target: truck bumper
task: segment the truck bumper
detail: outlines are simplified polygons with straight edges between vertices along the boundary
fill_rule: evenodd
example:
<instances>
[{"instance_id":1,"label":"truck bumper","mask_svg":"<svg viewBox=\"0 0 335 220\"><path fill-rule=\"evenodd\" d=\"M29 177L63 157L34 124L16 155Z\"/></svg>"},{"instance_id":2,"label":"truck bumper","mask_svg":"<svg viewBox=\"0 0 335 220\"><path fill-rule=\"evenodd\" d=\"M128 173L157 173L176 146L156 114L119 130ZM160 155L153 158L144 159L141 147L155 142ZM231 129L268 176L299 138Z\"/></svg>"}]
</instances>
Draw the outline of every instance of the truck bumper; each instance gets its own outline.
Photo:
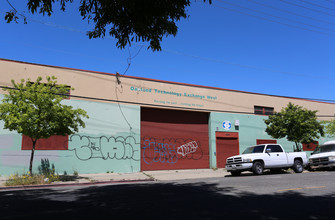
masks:
<instances>
[{"instance_id":1,"label":"truck bumper","mask_svg":"<svg viewBox=\"0 0 335 220\"><path fill-rule=\"evenodd\" d=\"M242 171L251 170L251 169L253 165L252 163L240 163L236 164L227 164L225 167L228 172L233 171Z\"/></svg>"},{"instance_id":2,"label":"truck bumper","mask_svg":"<svg viewBox=\"0 0 335 220\"><path fill-rule=\"evenodd\" d=\"M335 161L325 161L327 162L313 163L309 163L310 168L315 169L326 168L330 168L335 167Z\"/></svg>"}]
</instances>

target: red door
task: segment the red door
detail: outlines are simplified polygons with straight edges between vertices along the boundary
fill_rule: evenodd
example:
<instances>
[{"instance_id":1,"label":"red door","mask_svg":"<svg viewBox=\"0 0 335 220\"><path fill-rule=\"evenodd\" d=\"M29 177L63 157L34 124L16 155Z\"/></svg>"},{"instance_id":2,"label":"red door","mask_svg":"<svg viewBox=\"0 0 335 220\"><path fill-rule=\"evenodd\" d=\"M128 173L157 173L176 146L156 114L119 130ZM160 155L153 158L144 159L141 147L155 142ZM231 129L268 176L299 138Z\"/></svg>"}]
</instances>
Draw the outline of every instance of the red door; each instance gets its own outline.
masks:
<instances>
[{"instance_id":1,"label":"red door","mask_svg":"<svg viewBox=\"0 0 335 220\"><path fill-rule=\"evenodd\" d=\"M217 132L216 135L216 149L217 167L220 168L224 168L226 163L226 159L231 156L238 155L239 153L239 144L238 133L232 132Z\"/></svg>"},{"instance_id":2,"label":"red door","mask_svg":"<svg viewBox=\"0 0 335 220\"><path fill-rule=\"evenodd\" d=\"M145 108L141 108L141 170L157 170L180 169L190 169L209 168L209 148L208 123L209 113L199 112L185 111L161 109Z\"/></svg>"}]
</instances>

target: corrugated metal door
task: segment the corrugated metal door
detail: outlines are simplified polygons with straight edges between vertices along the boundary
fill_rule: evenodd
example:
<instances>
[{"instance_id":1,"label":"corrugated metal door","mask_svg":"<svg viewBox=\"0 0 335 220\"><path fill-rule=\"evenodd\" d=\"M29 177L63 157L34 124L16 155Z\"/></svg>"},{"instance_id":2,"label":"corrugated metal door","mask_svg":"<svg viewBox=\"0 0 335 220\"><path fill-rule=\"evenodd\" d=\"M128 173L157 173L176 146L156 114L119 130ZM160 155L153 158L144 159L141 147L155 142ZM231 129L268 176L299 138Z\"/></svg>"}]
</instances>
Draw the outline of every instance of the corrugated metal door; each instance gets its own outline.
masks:
<instances>
[{"instance_id":1,"label":"corrugated metal door","mask_svg":"<svg viewBox=\"0 0 335 220\"><path fill-rule=\"evenodd\" d=\"M216 149L217 167L220 168L224 168L226 164L226 159L231 156L238 155L239 153L239 144L238 133L230 132L216 132Z\"/></svg>"},{"instance_id":2,"label":"corrugated metal door","mask_svg":"<svg viewBox=\"0 0 335 220\"><path fill-rule=\"evenodd\" d=\"M146 108L141 108L141 170L157 170L180 169L190 169L209 168L209 150L208 125L209 113L160 109Z\"/></svg>"}]
</instances>

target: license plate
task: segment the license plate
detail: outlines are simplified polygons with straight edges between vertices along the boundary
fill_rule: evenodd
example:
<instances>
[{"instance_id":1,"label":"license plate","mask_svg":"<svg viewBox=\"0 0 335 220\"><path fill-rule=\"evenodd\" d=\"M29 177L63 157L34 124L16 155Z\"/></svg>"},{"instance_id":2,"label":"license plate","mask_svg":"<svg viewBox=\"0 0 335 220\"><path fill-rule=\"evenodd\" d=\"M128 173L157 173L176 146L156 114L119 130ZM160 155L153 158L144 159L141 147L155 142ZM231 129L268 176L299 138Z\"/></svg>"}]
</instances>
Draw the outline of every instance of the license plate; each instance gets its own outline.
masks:
<instances>
[{"instance_id":1,"label":"license plate","mask_svg":"<svg viewBox=\"0 0 335 220\"><path fill-rule=\"evenodd\" d=\"M236 165L232 165L232 169L235 170L236 170Z\"/></svg>"}]
</instances>

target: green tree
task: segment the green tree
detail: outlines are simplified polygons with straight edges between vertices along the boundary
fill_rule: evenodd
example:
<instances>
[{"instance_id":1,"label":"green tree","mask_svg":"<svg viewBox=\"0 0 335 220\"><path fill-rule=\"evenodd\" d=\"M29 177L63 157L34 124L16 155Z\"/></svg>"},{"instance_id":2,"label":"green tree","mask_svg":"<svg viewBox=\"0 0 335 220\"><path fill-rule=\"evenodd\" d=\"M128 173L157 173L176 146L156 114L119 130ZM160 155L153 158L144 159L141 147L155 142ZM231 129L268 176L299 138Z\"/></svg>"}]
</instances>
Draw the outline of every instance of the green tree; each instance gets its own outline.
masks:
<instances>
[{"instance_id":1,"label":"green tree","mask_svg":"<svg viewBox=\"0 0 335 220\"><path fill-rule=\"evenodd\" d=\"M30 82L30 78L26 80L22 79L20 83L15 83L14 79L12 82L13 88L9 88L3 89L8 92L5 94L1 104L0 105L0 119L4 121L4 128L17 132L31 138L33 144L31 153L29 169L30 174L32 174L32 168L35 149L36 144L39 139L51 137L53 135L68 135L78 131L78 126L85 127L85 124L81 117L88 117L85 110L79 109L73 109L72 106L68 106L61 103L70 89L64 85L57 85L56 77L52 76L53 77L46 77L46 83L42 83L42 77L38 77L35 82Z\"/></svg>"},{"instance_id":2,"label":"green tree","mask_svg":"<svg viewBox=\"0 0 335 220\"><path fill-rule=\"evenodd\" d=\"M298 144L301 143L310 143L314 141L324 135L324 126L317 120L316 113L318 111L313 111L306 109L304 109L300 106L290 103L279 112L274 114L275 115L270 115L268 119L264 120L266 125L266 132L272 137L277 139L286 137L288 141L294 142L297 150L302 151Z\"/></svg>"},{"instance_id":3,"label":"green tree","mask_svg":"<svg viewBox=\"0 0 335 220\"><path fill-rule=\"evenodd\" d=\"M188 16L186 9L191 4L191 0L147 0L143 1L135 0L81 0L80 3L79 11L82 18L94 24L94 29L86 34L91 38L104 38L107 29L109 34L117 39L116 47L122 48L134 41L151 42L149 47L154 51L162 50L160 44L163 37L171 35L176 36L178 28L176 24L181 18L187 18ZM64 11L67 3L72 3L74 0L27 0L28 12L33 14L37 12L41 14L51 16L53 12L53 7L56 1L60 3L60 9ZM5 14L5 19L8 23L12 21L17 21L19 16L23 17L26 24L26 16L17 11L14 5L7 0L8 3L13 9ZM211 5L212 0L203 0L204 2L208 1Z\"/></svg>"},{"instance_id":4,"label":"green tree","mask_svg":"<svg viewBox=\"0 0 335 220\"><path fill-rule=\"evenodd\" d=\"M323 123L325 127L325 133L328 135L326 136L333 137L335 136L335 119L330 120L332 121L328 121Z\"/></svg>"}]
</instances>

